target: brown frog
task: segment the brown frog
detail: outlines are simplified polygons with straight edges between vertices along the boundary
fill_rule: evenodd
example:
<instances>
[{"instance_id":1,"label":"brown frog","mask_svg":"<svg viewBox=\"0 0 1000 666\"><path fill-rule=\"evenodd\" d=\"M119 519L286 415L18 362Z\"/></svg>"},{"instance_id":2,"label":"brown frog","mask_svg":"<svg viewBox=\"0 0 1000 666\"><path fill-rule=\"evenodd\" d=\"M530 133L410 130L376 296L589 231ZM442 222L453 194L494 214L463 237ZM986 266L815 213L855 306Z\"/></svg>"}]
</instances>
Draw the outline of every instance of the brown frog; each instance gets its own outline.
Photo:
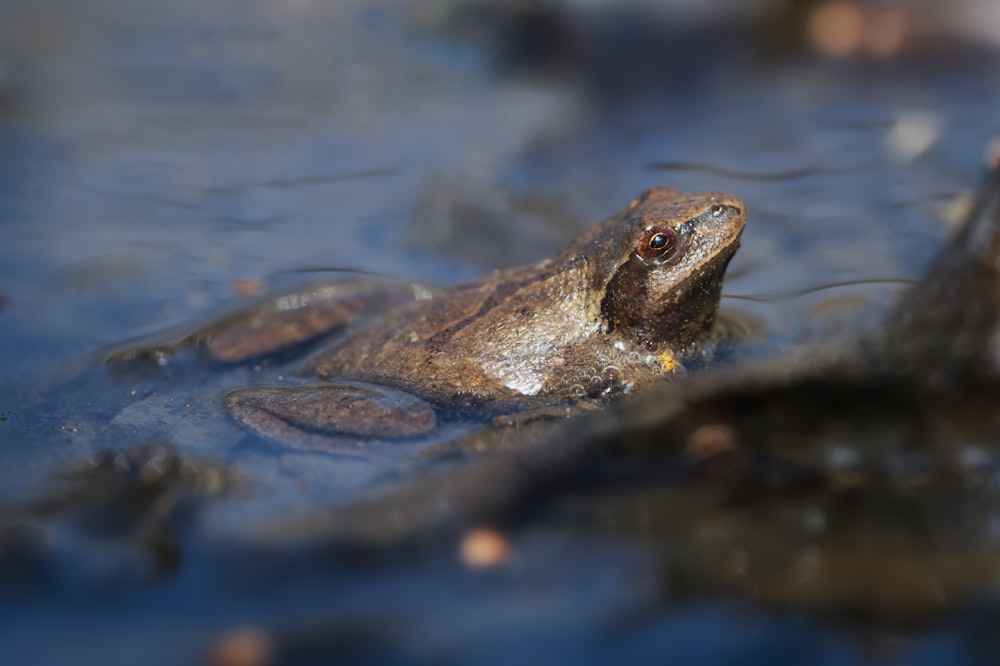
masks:
<instances>
[{"instance_id":1,"label":"brown frog","mask_svg":"<svg viewBox=\"0 0 1000 666\"><path fill-rule=\"evenodd\" d=\"M677 372L709 334L715 320L725 268L736 251L746 219L744 202L725 192L690 194L663 187L646 190L622 211L596 225L558 255L533 265L500 270L482 279L394 307L372 325L350 333L308 361L304 371L326 382L307 386L249 387L232 391L226 400L235 417L259 432L283 440L334 435L402 437L423 433L436 425L435 407L487 416L558 411L573 405L599 404L614 396L640 390ZM261 346L268 352L276 347L273 334ZM249 354L244 336L239 356ZM226 351L217 345L214 354L226 358Z\"/></svg>"}]
</instances>

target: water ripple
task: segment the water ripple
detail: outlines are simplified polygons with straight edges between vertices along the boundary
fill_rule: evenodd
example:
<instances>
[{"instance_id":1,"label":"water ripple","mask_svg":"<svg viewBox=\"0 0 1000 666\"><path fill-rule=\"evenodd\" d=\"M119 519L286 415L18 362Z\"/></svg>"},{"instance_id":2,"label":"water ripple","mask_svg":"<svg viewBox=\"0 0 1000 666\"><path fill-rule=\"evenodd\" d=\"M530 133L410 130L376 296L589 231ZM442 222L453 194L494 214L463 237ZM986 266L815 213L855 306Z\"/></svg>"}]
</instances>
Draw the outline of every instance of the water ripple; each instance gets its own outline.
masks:
<instances>
[{"instance_id":1,"label":"water ripple","mask_svg":"<svg viewBox=\"0 0 1000 666\"><path fill-rule=\"evenodd\" d=\"M757 295L723 294L723 298L756 302L766 302L796 298L810 294L832 289L851 286L893 284L903 286L908 286L916 284L916 280L901 278L872 278L868 279L846 280L794 290Z\"/></svg>"},{"instance_id":2,"label":"water ripple","mask_svg":"<svg viewBox=\"0 0 1000 666\"><path fill-rule=\"evenodd\" d=\"M873 167L874 162L868 162L842 167L820 167L816 166L769 173L731 169L708 164L692 162L667 160L650 163L647 168L651 170L666 171L686 171L707 173L730 179L750 181L784 181L803 178L818 175L836 175L862 172Z\"/></svg>"}]
</instances>

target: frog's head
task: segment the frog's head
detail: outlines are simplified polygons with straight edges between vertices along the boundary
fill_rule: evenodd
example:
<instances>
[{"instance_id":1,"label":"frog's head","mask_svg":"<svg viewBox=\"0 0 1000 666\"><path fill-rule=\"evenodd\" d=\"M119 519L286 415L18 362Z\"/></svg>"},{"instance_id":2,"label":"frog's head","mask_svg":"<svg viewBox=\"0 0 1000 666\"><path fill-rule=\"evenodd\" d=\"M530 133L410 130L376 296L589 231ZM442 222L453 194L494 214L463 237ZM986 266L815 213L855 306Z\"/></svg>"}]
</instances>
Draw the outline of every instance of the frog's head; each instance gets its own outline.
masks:
<instances>
[{"instance_id":1,"label":"frog's head","mask_svg":"<svg viewBox=\"0 0 1000 666\"><path fill-rule=\"evenodd\" d=\"M727 265L739 246L740 236L746 221L745 203L736 196L723 192L688 194L669 188L654 188L643 193L618 215L597 225L590 234L585 252L594 262L596 289L601 296L601 315L608 332L617 331L653 349L666 345L678 348L693 342L711 327L719 304L723 277Z\"/></svg>"}]
</instances>

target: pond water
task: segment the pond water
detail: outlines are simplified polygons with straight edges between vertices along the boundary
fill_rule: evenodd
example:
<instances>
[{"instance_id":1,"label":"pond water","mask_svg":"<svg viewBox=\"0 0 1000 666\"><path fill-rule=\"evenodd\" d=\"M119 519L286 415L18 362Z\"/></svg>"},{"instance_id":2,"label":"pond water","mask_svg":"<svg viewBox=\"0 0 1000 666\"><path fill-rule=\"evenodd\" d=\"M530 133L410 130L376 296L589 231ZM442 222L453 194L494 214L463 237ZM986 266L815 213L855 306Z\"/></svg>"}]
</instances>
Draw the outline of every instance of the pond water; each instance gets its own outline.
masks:
<instances>
[{"instance_id":1,"label":"pond water","mask_svg":"<svg viewBox=\"0 0 1000 666\"><path fill-rule=\"evenodd\" d=\"M206 367L194 359L142 371L113 371L103 364L102 349L232 308L244 283L300 279L299 271L346 268L445 286L554 253L588 225L621 208L641 190L660 183L691 191L728 190L745 198L751 217L725 283L723 305L761 323L756 355L870 325L942 247L955 206L978 180L989 141L999 130L1000 74L995 53L953 40L888 58L821 59L797 43L795 31L776 39L773 16L723 6L708 16L555 2L550 10L513 10L491 2L210 2L8 1L0 11L0 508L0 644L13 663L198 663L226 633L247 625L270 638L280 663L328 663L327 657L376 663L558 663L727 662L855 663L888 656L910 663L959 662L974 655L968 632L942 620L900 640L895 627L850 629L816 615L763 605L749 595L700 595L701 586L665 571L639 540L599 532L570 508L552 510L510 534L514 554L504 568L483 572L462 567L451 541L330 557L265 534L282 522L378 496L381 487L454 462L447 443L465 432L460 427L418 447L375 445L344 455L288 450L247 433L225 416L224 389L261 380L255 369ZM621 500L603 505L609 520L639 520Z\"/></svg>"}]
</instances>

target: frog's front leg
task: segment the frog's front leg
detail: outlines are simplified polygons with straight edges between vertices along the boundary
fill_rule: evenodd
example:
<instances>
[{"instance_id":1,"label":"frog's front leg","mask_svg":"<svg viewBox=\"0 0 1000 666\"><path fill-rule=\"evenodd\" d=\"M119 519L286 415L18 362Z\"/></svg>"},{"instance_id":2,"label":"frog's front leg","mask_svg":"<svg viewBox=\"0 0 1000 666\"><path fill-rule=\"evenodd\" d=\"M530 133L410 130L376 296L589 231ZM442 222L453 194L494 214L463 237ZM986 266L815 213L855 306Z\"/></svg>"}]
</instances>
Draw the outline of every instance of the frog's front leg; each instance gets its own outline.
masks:
<instances>
[{"instance_id":1,"label":"frog's front leg","mask_svg":"<svg viewBox=\"0 0 1000 666\"><path fill-rule=\"evenodd\" d=\"M260 434L297 448L330 448L346 441L374 438L399 439L417 436L433 430L437 424L436 413L427 402L406 392L388 387L359 383L327 383L292 387L247 387L227 393L227 406L234 418Z\"/></svg>"},{"instance_id":2,"label":"frog's front leg","mask_svg":"<svg viewBox=\"0 0 1000 666\"><path fill-rule=\"evenodd\" d=\"M427 288L403 282L379 280L362 280L316 284L296 291L274 296L215 319L191 331L166 331L118 349L107 356L108 363L140 358L166 359L191 346L202 347L215 360L227 363L237 363L294 349L351 324L367 315L432 294Z\"/></svg>"},{"instance_id":3,"label":"frog's front leg","mask_svg":"<svg viewBox=\"0 0 1000 666\"><path fill-rule=\"evenodd\" d=\"M425 288L403 282L362 280L357 282L331 283L280 296L196 332L194 341L205 348L214 359L229 363L233 363L280 352L309 342L350 324L362 317L431 293Z\"/></svg>"}]
</instances>

